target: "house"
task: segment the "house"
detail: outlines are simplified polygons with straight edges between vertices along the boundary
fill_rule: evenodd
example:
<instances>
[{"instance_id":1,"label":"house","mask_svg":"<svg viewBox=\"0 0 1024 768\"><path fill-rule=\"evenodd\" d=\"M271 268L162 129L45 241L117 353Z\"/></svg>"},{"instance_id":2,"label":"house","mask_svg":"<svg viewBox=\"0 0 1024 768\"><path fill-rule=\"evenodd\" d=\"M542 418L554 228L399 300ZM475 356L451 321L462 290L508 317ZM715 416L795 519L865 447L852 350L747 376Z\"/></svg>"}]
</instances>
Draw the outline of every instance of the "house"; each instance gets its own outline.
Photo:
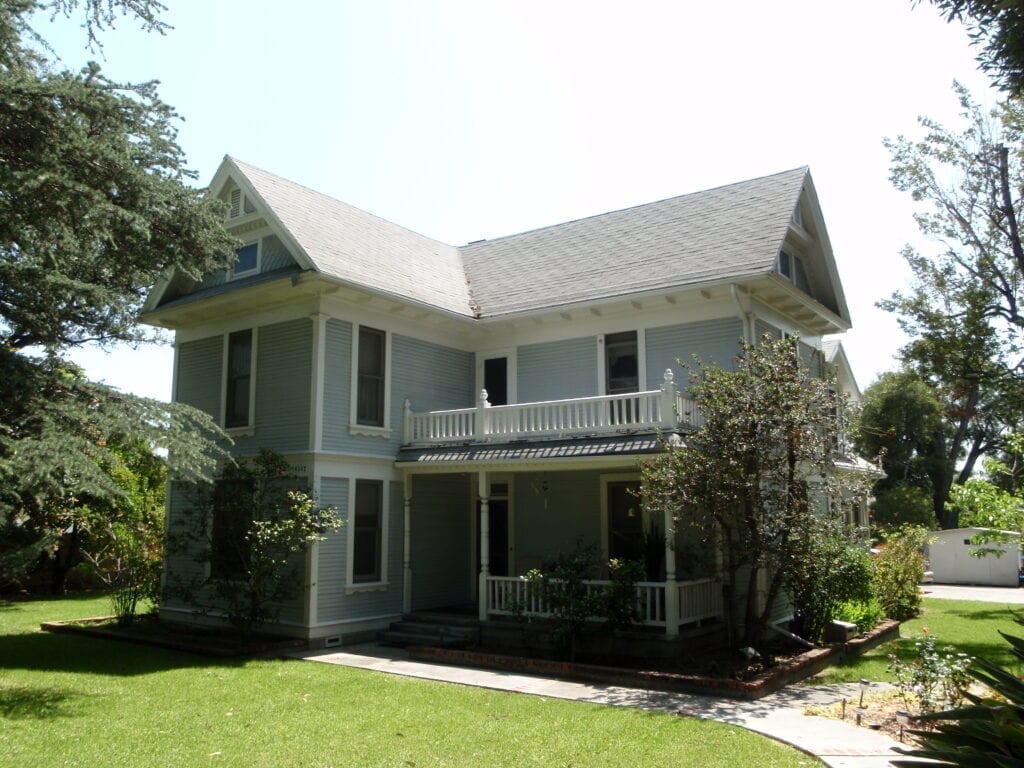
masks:
<instances>
[{"instance_id":1,"label":"house","mask_svg":"<svg viewBox=\"0 0 1024 768\"><path fill-rule=\"evenodd\" d=\"M942 584L972 584L1011 587L1018 588L1021 565L1020 533L978 527L939 530L930 534L930 540L926 547L926 554L933 581Z\"/></svg>"},{"instance_id":2,"label":"house","mask_svg":"<svg viewBox=\"0 0 1024 768\"><path fill-rule=\"evenodd\" d=\"M523 587L518 575L582 540L596 543L605 555L634 557L648 534L664 539L663 566L637 588L645 623L668 636L722 613L720 586L698 566L684 529L673 533L672 520L646 520L634 497L641 458L659 450L659 436L683 436L701 417L687 393L687 371L677 361L698 358L732 367L740 340L799 333L801 354L815 375L845 357L822 337L849 329L849 314L810 173L803 168L460 247L436 241L228 156L211 183L211 192L228 204L227 226L242 242L232 269L197 280L170 274L151 292L142 319L175 332L174 399L208 411L232 436L238 457L273 448L309 479L322 502L338 507L347 525L308 552L305 593L282 612L280 629L327 644L363 637L407 612L475 603L480 620L500 616ZM192 558L170 559L167 570L181 574L200 567ZM167 615L188 616L192 606L177 600L162 606ZM170 493L169 515L173 521L185 502L180 490Z\"/></svg>"}]
</instances>

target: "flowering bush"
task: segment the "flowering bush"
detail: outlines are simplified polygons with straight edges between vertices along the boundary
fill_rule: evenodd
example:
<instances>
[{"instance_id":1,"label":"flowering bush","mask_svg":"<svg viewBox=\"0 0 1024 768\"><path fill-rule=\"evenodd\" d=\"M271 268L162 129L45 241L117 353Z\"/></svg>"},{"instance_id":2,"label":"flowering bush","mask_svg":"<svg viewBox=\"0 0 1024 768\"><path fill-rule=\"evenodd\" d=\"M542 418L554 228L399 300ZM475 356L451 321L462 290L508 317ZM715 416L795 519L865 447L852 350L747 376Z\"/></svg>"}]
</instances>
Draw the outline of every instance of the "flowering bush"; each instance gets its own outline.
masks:
<instances>
[{"instance_id":1,"label":"flowering bush","mask_svg":"<svg viewBox=\"0 0 1024 768\"><path fill-rule=\"evenodd\" d=\"M970 684L971 677L968 671L972 662L971 657L951 646L937 648L937 638L924 629L921 637L915 641L916 656L911 662L904 662L891 653L889 669L895 673L897 687L908 711L916 710L919 715L935 712L942 708L953 708L959 706Z\"/></svg>"}]
</instances>

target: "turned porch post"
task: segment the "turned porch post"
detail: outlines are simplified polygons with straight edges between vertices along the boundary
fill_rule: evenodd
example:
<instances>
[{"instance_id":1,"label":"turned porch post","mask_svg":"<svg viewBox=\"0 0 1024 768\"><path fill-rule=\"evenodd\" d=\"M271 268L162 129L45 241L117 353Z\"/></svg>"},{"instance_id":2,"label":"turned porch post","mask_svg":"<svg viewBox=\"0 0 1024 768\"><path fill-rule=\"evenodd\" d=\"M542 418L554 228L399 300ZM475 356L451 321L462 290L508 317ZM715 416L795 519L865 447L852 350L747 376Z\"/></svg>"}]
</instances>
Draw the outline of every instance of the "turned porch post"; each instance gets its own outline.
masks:
<instances>
[{"instance_id":1,"label":"turned porch post","mask_svg":"<svg viewBox=\"0 0 1024 768\"><path fill-rule=\"evenodd\" d=\"M478 594L479 616L480 621L486 621L488 614L488 584L487 580L490 574L489 553L489 491L487 473L482 471L478 475L480 510L480 568Z\"/></svg>"},{"instance_id":2,"label":"turned porch post","mask_svg":"<svg viewBox=\"0 0 1024 768\"><path fill-rule=\"evenodd\" d=\"M478 441L483 441L487 433L486 422L486 410L490 405L486 389L481 389L476 408L474 428L474 438Z\"/></svg>"},{"instance_id":3,"label":"turned porch post","mask_svg":"<svg viewBox=\"0 0 1024 768\"><path fill-rule=\"evenodd\" d=\"M404 502L404 530L403 571L403 613L408 614L412 609L412 577L411 554L411 511L412 489L412 473L404 473L403 478Z\"/></svg>"},{"instance_id":4,"label":"turned porch post","mask_svg":"<svg viewBox=\"0 0 1024 768\"><path fill-rule=\"evenodd\" d=\"M661 428L668 430L675 430L678 426L676 410L677 390L674 381L674 372L670 369L666 369L664 373L664 379L661 388Z\"/></svg>"},{"instance_id":5,"label":"turned porch post","mask_svg":"<svg viewBox=\"0 0 1024 768\"><path fill-rule=\"evenodd\" d=\"M680 614L679 591L676 579L676 561L674 547L674 523L671 511L666 510L664 514L665 556L665 566L666 570L665 583L665 604L666 634L669 638L678 636Z\"/></svg>"}]
</instances>

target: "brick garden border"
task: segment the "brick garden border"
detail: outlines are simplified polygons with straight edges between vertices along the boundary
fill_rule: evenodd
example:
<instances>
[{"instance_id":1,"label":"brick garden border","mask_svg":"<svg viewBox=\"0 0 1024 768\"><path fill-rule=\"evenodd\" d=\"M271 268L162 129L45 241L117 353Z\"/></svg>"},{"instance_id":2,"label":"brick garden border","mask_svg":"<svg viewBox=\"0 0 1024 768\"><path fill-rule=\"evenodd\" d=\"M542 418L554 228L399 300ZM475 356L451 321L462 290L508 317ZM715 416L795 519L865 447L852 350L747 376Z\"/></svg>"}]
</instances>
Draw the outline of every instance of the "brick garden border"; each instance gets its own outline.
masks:
<instances>
[{"instance_id":1,"label":"brick garden border","mask_svg":"<svg viewBox=\"0 0 1024 768\"><path fill-rule=\"evenodd\" d=\"M880 644L899 637L899 622L886 620L873 630L850 641L814 648L801 655L781 662L752 680L747 681L667 672L637 670L609 666L534 658L478 651L431 647L413 647L408 649L409 657L414 660L558 677L583 681L667 691L716 695L749 700L759 699L792 683L814 675L829 666L859 655Z\"/></svg>"}]
</instances>

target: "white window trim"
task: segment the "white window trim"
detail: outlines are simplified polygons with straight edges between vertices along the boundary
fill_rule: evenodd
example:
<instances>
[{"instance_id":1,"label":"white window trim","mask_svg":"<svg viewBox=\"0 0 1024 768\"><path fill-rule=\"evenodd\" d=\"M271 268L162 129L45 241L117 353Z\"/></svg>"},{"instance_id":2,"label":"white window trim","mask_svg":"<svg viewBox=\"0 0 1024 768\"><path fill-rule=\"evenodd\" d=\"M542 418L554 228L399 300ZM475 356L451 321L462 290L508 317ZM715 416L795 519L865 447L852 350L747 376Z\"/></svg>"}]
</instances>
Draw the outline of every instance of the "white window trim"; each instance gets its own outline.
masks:
<instances>
[{"instance_id":1,"label":"white window trim","mask_svg":"<svg viewBox=\"0 0 1024 768\"><path fill-rule=\"evenodd\" d=\"M637 334L638 393L648 391L647 384L647 369L645 328L630 328L626 327L613 333L625 333L633 331ZM597 389L598 395L607 395L607 390L605 339L607 334L597 334Z\"/></svg>"},{"instance_id":2,"label":"white window trim","mask_svg":"<svg viewBox=\"0 0 1024 768\"><path fill-rule=\"evenodd\" d=\"M226 418L229 342L230 335L234 332L248 330L244 327L232 330L223 334L222 359L222 372L220 388L220 414L219 423L228 435L235 436L254 435L255 429L256 376L257 370L258 328L252 327L250 370L250 386L248 424L243 426L225 428Z\"/></svg>"},{"instance_id":3,"label":"white window trim","mask_svg":"<svg viewBox=\"0 0 1024 768\"><path fill-rule=\"evenodd\" d=\"M240 272L237 272L234 267L234 261L228 269L227 280L231 281L242 278L251 276L260 272L262 265L262 242L263 238L259 238L253 241L245 241L235 252L237 257L237 250L252 245L256 245L257 249L256 264L254 268Z\"/></svg>"},{"instance_id":4,"label":"white window trim","mask_svg":"<svg viewBox=\"0 0 1024 768\"><path fill-rule=\"evenodd\" d=\"M366 324L366 327L384 333L385 341L384 361L385 369L383 419L384 426L365 425L357 423L358 389L359 336L362 324L352 323L352 346L350 389L350 423L349 428L350 434L377 437L388 439L392 436L391 422L392 338L392 331Z\"/></svg>"},{"instance_id":5,"label":"white window trim","mask_svg":"<svg viewBox=\"0 0 1024 768\"><path fill-rule=\"evenodd\" d=\"M626 473L604 474L600 475L601 534L601 548L603 560L609 560L609 520L608 487L610 483L621 482L641 482L641 476L639 472ZM642 526L645 532L649 524L647 512L641 505Z\"/></svg>"},{"instance_id":6,"label":"white window trim","mask_svg":"<svg viewBox=\"0 0 1024 768\"><path fill-rule=\"evenodd\" d=\"M348 477L347 521L345 526L346 536L346 578L345 593L350 594L362 592L383 591L389 587L388 574L390 491L391 483L386 479L375 477ZM355 507L356 487L358 479L382 483L381 506L381 561L380 565L381 579L374 582L354 582Z\"/></svg>"}]
</instances>

